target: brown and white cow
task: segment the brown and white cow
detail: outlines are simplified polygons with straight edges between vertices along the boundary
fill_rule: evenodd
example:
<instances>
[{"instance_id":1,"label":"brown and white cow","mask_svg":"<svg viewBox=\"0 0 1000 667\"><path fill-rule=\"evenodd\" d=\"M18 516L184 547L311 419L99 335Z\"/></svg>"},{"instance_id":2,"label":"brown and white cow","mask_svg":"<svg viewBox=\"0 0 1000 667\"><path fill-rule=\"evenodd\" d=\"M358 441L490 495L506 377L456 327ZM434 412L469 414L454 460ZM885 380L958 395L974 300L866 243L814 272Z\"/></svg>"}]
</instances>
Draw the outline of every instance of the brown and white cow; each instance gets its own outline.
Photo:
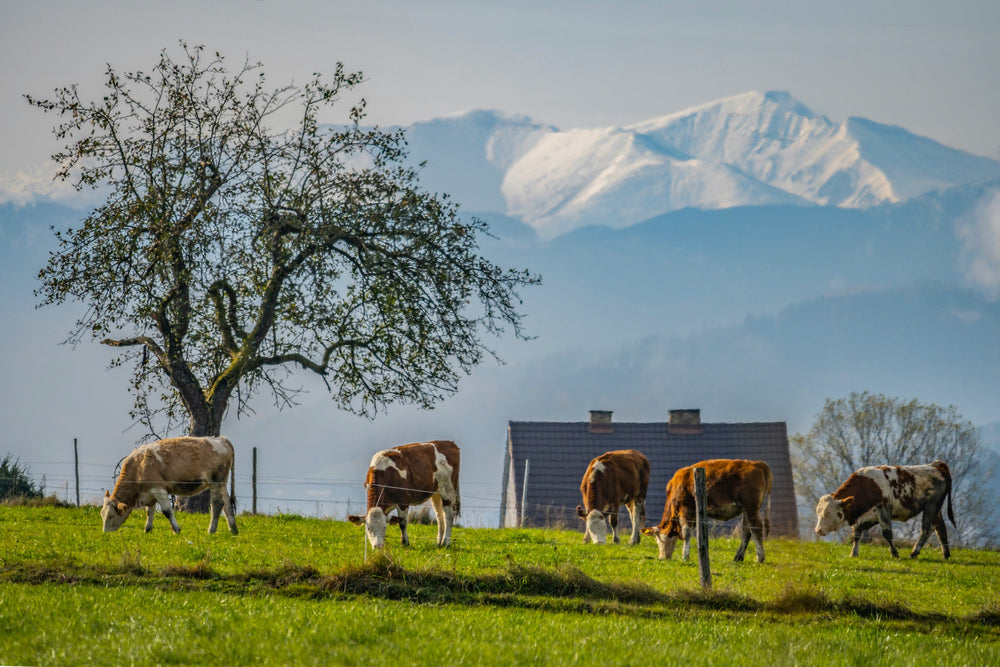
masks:
<instances>
[{"instance_id":1,"label":"brown and white cow","mask_svg":"<svg viewBox=\"0 0 1000 667\"><path fill-rule=\"evenodd\" d=\"M208 531L212 535L216 530L220 513L224 510L231 534L238 534L233 508L234 488L234 451L232 443L226 437L177 437L165 439L138 447L124 459L118 479L112 492L106 492L101 513L104 533L117 530L136 507L145 506L147 515L145 531L150 533L157 503L170 522L174 534L181 530L175 518L169 495L191 496L210 488L211 502L211 519ZM230 489L226 489L226 477L229 477Z\"/></svg>"},{"instance_id":2,"label":"brown and white cow","mask_svg":"<svg viewBox=\"0 0 1000 667\"><path fill-rule=\"evenodd\" d=\"M860 540L867 529L878 524L894 558L899 556L893 541L891 520L906 521L922 513L921 535L909 555L912 559L918 555L933 529L939 538L944 559L950 558L946 526L942 511L946 498L948 502L948 517L955 525L951 497L952 482L949 468L945 462L937 460L929 464L909 466L868 466L855 471L834 493L825 495L819 499L816 509L818 519L815 529L817 535L824 536L846 524L853 528L853 543L851 557L858 557Z\"/></svg>"},{"instance_id":3,"label":"brown and white cow","mask_svg":"<svg viewBox=\"0 0 1000 667\"><path fill-rule=\"evenodd\" d=\"M577 505L577 514L585 520L585 530L584 543L604 544L607 540L607 525L610 521L614 544L620 542L618 530L618 510L621 505L627 506L632 522L631 544L638 544L645 519L645 502L650 474L650 465L646 457L636 450L618 450L604 453L591 461L583 477L580 488L584 506Z\"/></svg>"},{"instance_id":4,"label":"brown and white cow","mask_svg":"<svg viewBox=\"0 0 1000 667\"><path fill-rule=\"evenodd\" d=\"M743 561L750 537L754 538L757 561L764 562L763 539L769 530L772 474L768 465L762 461L715 459L700 462L677 471L666 486L666 499L662 519L658 526L644 529L643 533L656 536L660 559L670 559L679 536L684 540L683 559L689 559L691 535L696 524L696 506L694 492L694 469L700 467L706 470L707 517L725 522L742 515L740 544L733 561ZM760 509L766 496L767 504L764 520L760 515Z\"/></svg>"},{"instance_id":5,"label":"brown and white cow","mask_svg":"<svg viewBox=\"0 0 1000 667\"><path fill-rule=\"evenodd\" d=\"M460 454L458 446L452 441L432 441L404 445L378 452L372 458L366 478L367 496L367 512L365 517L354 515L347 517L353 524L365 526L368 539L374 548L383 548L388 524L398 524L401 531L401 544L409 546L407 527L409 507L431 500L435 511L438 527L437 546L450 546L454 517L460 514L459 476ZM394 509L397 513L389 519L388 514Z\"/></svg>"}]
</instances>

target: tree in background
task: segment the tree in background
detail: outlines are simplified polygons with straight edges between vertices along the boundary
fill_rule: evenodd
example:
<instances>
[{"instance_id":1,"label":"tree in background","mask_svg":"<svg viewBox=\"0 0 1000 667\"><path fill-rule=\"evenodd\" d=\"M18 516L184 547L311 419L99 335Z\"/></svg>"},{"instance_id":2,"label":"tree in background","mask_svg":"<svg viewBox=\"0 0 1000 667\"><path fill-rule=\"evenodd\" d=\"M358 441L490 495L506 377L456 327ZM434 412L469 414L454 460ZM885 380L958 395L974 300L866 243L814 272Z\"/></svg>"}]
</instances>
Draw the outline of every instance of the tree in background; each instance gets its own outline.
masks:
<instances>
[{"instance_id":1,"label":"tree in background","mask_svg":"<svg viewBox=\"0 0 1000 667\"><path fill-rule=\"evenodd\" d=\"M175 60L164 50L152 73L121 73L108 66L103 97L85 102L75 86L57 89L52 100L25 96L34 107L59 115L56 137L68 143L54 158L78 189L108 187L108 197L75 228L57 233L60 248L40 272L42 305L79 301L87 307L69 337L75 342L89 336L119 350L111 365L132 364L133 417L149 427L149 437L186 423L190 435L218 435L233 398L239 415L250 411L249 399L265 387L279 407L293 405L300 389L291 382L292 369L302 369L323 377L338 408L371 417L395 401L427 407L456 391L460 377L495 352L482 341L483 335L524 337L518 289L540 281L527 271L500 268L479 255L477 237L489 231L482 220L462 221L449 197L421 190L415 169L407 167L404 134L362 127L364 99L348 104L345 126L320 125L320 114L344 102L363 78L338 66L331 79L316 75L305 85L268 88L259 62L228 71L223 56L181 43L182 54ZM294 130L274 129L284 121Z\"/></svg>"},{"instance_id":2,"label":"tree in background","mask_svg":"<svg viewBox=\"0 0 1000 667\"><path fill-rule=\"evenodd\" d=\"M0 461L0 502L15 498L40 498L44 491L32 480L27 469L19 464L19 460L13 460L11 454L6 454Z\"/></svg>"},{"instance_id":3,"label":"tree in background","mask_svg":"<svg viewBox=\"0 0 1000 667\"><path fill-rule=\"evenodd\" d=\"M908 465L928 463L939 458L948 464L953 478L953 499L958 530L951 542L972 545L995 544L1000 536L996 523L996 512L988 484L993 472L989 452L981 446L976 428L961 416L953 405L946 408L913 400L908 402L878 394L855 393L845 398L827 400L815 423L806 435L796 434L791 438L793 467L797 495L811 510L822 495L834 492L856 469L871 465ZM913 539L919 532L919 520L899 525L898 534Z\"/></svg>"}]
</instances>

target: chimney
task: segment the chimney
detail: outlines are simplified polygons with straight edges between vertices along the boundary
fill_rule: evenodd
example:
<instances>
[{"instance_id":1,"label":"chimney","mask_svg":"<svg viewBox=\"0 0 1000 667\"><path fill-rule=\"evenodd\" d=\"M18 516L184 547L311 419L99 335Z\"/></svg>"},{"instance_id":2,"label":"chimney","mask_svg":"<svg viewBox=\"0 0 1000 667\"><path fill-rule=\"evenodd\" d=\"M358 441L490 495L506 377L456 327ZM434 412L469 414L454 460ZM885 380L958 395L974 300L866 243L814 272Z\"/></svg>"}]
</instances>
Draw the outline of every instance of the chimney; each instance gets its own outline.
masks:
<instances>
[{"instance_id":1,"label":"chimney","mask_svg":"<svg viewBox=\"0 0 1000 667\"><path fill-rule=\"evenodd\" d=\"M702 433L702 426L700 416L700 409L675 409L669 410L668 433L672 434L693 435Z\"/></svg>"},{"instance_id":2,"label":"chimney","mask_svg":"<svg viewBox=\"0 0 1000 667\"><path fill-rule=\"evenodd\" d=\"M613 411L599 410L591 410L588 428L588 433L614 433L612 418Z\"/></svg>"}]
</instances>

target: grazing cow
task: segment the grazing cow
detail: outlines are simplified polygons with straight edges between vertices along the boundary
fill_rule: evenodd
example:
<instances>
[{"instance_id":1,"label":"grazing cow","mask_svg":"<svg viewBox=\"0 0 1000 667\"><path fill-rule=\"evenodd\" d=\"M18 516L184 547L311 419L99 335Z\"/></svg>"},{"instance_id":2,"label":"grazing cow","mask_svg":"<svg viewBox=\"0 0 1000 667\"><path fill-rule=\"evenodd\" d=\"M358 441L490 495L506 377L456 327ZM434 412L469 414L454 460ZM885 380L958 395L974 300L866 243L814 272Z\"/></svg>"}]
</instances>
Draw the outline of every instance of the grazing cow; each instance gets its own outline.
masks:
<instances>
[{"instance_id":1,"label":"grazing cow","mask_svg":"<svg viewBox=\"0 0 1000 667\"><path fill-rule=\"evenodd\" d=\"M157 503L170 522L174 533L181 532L168 495L190 496L209 488L211 496L211 519L208 531L212 535L216 530L220 513L224 510L231 534L238 534L233 510L234 486L234 450L230 441L223 437L178 437L165 439L138 447L124 459L118 479L112 492L106 492L101 512L104 533L116 530L125 522L134 507L145 506L147 514L145 531L150 533ZM230 490L226 489L226 477L229 476Z\"/></svg>"},{"instance_id":2,"label":"grazing cow","mask_svg":"<svg viewBox=\"0 0 1000 667\"><path fill-rule=\"evenodd\" d=\"M430 441L399 446L376 453L372 458L365 482L367 489L367 514L363 517L355 515L346 517L356 525L364 525L368 539L374 548L383 548L388 524L396 524L400 526L402 546L410 546L407 531L408 508L431 499L438 523L437 546L450 546L454 517L460 514L459 477L460 453L457 445L450 441ZM389 519L388 514L394 508L397 513Z\"/></svg>"},{"instance_id":3,"label":"grazing cow","mask_svg":"<svg viewBox=\"0 0 1000 667\"><path fill-rule=\"evenodd\" d=\"M819 499L816 509L818 519L815 529L816 535L823 536L838 529L845 523L853 527L853 545L850 557L858 557L860 540L865 530L877 524L881 525L882 535L889 545L892 557L898 557L898 552L893 542L891 520L906 521L922 513L921 535L909 555L912 559L918 555L933 528L938 535L944 559L950 558L947 532L942 510L947 497L949 518L955 526L951 497L952 482L949 468L945 462L937 460L929 464L909 466L871 466L862 468L853 473L834 493L825 495Z\"/></svg>"},{"instance_id":4,"label":"grazing cow","mask_svg":"<svg viewBox=\"0 0 1000 667\"><path fill-rule=\"evenodd\" d=\"M684 540L683 559L689 559L691 533L696 524L696 506L694 492L694 468L704 468L706 473L707 517L725 522L742 515L740 544L733 561L743 561L750 537L754 538L757 562L764 562L763 540L770 528L770 503L772 487L772 472L764 461L716 459L703 461L677 471L666 486L666 499L661 523L656 527L644 529L643 533L656 536L660 559L670 559L679 536ZM767 502L764 520L761 520L760 509L766 496Z\"/></svg>"},{"instance_id":5,"label":"grazing cow","mask_svg":"<svg viewBox=\"0 0 1000 667\"><path fill-rule=\"evenodd\" d=\"M607 540L607 524L610 520L614 544L620 542L618 531L618 508L624 504L628 509L632 522L631 544L638 544L645 519L645 501L650 473L650 465L646 457L636 450L622 450L604 453L591 461L583 477L580 488L583 499L583 506L577 505L577 514L585 520L585 530L584 543L604 544Z\"/></svg>"}]
</instances>

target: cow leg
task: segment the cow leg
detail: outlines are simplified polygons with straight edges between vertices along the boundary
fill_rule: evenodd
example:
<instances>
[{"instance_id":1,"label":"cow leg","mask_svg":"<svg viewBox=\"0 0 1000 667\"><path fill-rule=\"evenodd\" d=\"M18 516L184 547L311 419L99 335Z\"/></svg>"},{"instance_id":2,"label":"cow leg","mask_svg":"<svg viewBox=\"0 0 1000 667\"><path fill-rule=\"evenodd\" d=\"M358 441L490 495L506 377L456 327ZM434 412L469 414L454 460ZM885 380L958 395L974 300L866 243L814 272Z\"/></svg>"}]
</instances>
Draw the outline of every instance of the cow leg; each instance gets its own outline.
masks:
<instances>
[{"instance_id":1,"label":"cow leg","mask_svg":"<svg viewBox=\"0 0 1000 667\"><path fill-rule=\"evenodd\" d=\"M891 516L888 510L883 507L878 513L882 535L888 544L893 558L898 558L899 556L898 551L893 542L893 537L891 525Z\"/></svg>"},{"instance_id":2,"label":"cow leg","mask_svg":"<svg viewBox=\"0 0 1000 667\"><path fill-rule=\"evenodd\" d=\"M684 541L684 545L682 551L682 559L685 561L689 560L690 552L690 544L692 531L688 525L684 524L681 537Z\"/></svg>"},{"instance_id":3,"label":"cow leg","mask_svg":"<svg viewBox=\"0 0 1000 667\"><path fill-rule=\"evenodd\" d=\"M859 556L859 549L861 540L862 540L864 531L858 523L853 529L852 542L852 549L850 557L855 558Z\"/></svg>"},{"instance_id":4,"label":"cow leg","mask_svg":"<svg viewBox=\"0 0 1000 667\"><path fill-rule=\"evenodd\" d=\"M754 540L757 563L761 563L765 561L764 546L764 524L760 517L759 513L755 513L754 520L751 521L749 531Z\"/></svg>"},{"instance_id":5,"label":"cow leg","mask_svg":"<svg viewBox=\"0 0 1000 667\"><path fill-rule=\"evenodd\" d=\"M156 509L156 503L154 502L153 504L146 506L146 510L147 518L145 526L145 532L148 533L152 531L153 521Z\"/></svg>"},{"instance_id":6,"label":"cow leg","mask_svg":"<svg viewBox=\"0 0 1000 667\"><path fill-rule=\"evenodd\" d=\"M910 554L910 558L916 558L919 554L927 539L928 539L935 524L935 517L940 516L940 508L936 508L932 509L928 508L923 513L921 519L921 529L919 537Z\"/></svg>"},{"instance_id":7,"label":"cow leg","mask_svg":"<svg viewBox=\"0 0 1000 667\"><path fill-rule=\"evenodd\" d=\"M176 535L180 532L180 528L175 518L173 508L169 498L165 491L161 489L154 489L150 491L160 508L162 512L166 516L170 523L173 531Z\"/></svg>"},{"instance_id":8,"label":"cow leg","mask_svg":"<svg viewBox=\"0 0 1000 667\"><path fill-rule=\"evenodd\" d=\"M235 520L235 516L233 499L226 487L224 483L221 486L221 494L223 501L223 510L225 514L228 526L231 534L236 535L239 533Z\"/></svg>"},{"instance_id":9,"label":"cow leg","mask_svg":"<svg viewBox=\"0 0 1000 667\"><path fill-rule=\"evenodd\" d=\"M635 545L640 544L641 534L641 530L645 521L645 512L644 501L641 499L635 499L628 507L632 523L632 531L630 544Z\"/></svg>"},{"instance_id":10,"label":"cow leg","mask_svg":"<svg viewBox=\"0 0 1000 667\"><path fill-rule=\"evenodd\" d=\"M614 543L619 545L620 539L618 531L618 515L617 508L611 512L607 514L610 525Z\"/></svg>"},{"instance_id":11,"label":"cow leg","mask_svg":"<svg viewBox=\"0 0 1000 667\"><path fill-rule=\"evenodd\" d=\"M210 523L208 529L208 534L213 534L216 532L218 523L222 510L224 501L219 491L220 486L215 484L210 487L210 502L211 514Z\"/></svg>"},{"instance_id":12,"label":"cow leg","mask_svg":"<svg viewBox=\"0 0 1000 667\"><path fill-rule=\"evenodd\" d=\"M408 547L410 544L407 531L408 519L408 507L401 507L397 507L397 515L399 519L399 525L401 532L401 544Z\"/></svg>"},{"instance_id":13,"label":"cow leg","mask_svg":"<svg viewBox=\"0 0 1000 667\"><path fill-rule=\"evenodd\" d=\"M437 519L438 531L437 545L446 547L450 545L451 539L451 531L454 520L454 507L451 502L445 501L438 495L434 495L432 499Z\"/></svg>"},{"instance_id":14,"label":"cow leg","mask_svg":"<svg viewBox=\"0 0 1000 667\"><path fill-rule=\"evenodd\" d=\"M455 506L449 503L444 506L445 518L445 532L442 546L450 546L451 542L452 526L453 528L455 513Z\"/></svg>"},{"instance_id":15,"label":"cow leg","mask_svg":"<svg viewBox=\"0 0 1000 667\"><path fill-rule=\"evenodd\" d=\"M748 518L746 514L744 513L740 526L741 530L741 541L734 558L734 562L741 562L745 559L745 554L751 535Z\"/></svg>"},{"instance_id":16,"label":"cow leg","mask_svg":"<svg viewBox=\"0 0 1000 667\"><path fill-rule=\"evenodd\" d=\"M941 545L943 558L947 560L950 556L947 531L943 514L939 511L934 525L934 529L939 539Z\"/></svg>"}]
</instances>

